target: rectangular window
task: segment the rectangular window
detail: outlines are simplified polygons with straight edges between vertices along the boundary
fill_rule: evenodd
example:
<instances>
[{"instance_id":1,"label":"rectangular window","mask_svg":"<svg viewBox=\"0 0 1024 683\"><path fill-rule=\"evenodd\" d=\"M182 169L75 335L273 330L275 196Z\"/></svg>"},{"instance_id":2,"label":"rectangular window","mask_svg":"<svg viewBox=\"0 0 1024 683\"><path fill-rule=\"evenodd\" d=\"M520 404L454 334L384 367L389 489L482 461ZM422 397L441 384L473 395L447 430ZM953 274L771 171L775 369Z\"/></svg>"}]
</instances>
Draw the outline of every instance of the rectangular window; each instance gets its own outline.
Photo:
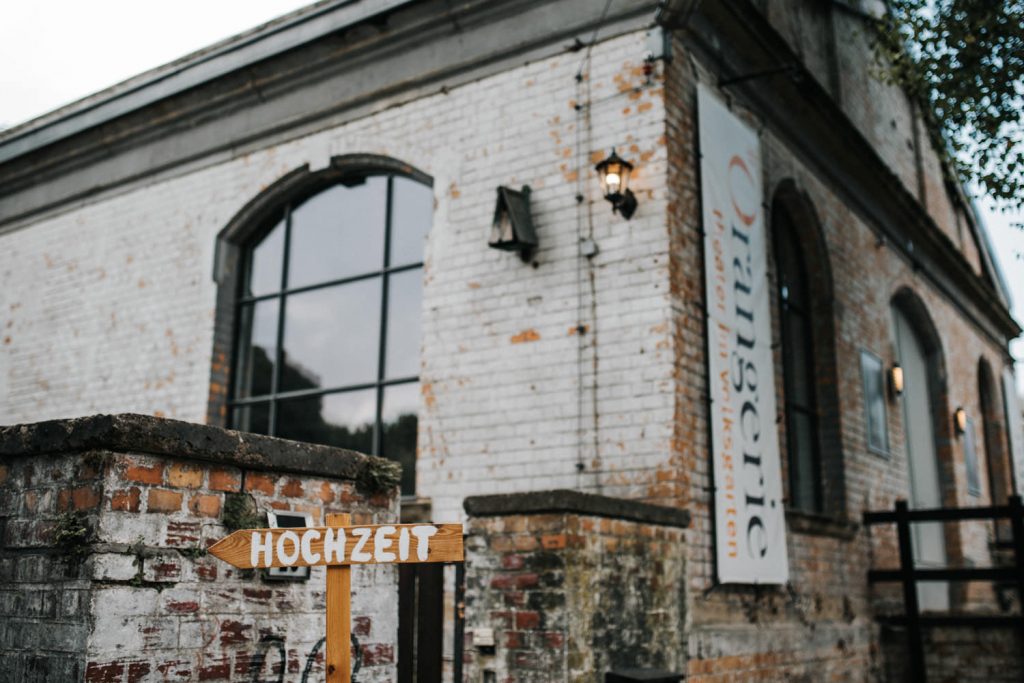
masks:
<instances>
[{"instance_id":1,"label":"rectangular window","mask_svg":"<svg viewBox=\"0 0 1024 683\"><path fill-rule=\"evenodd\" d=\"M887 424L886 387L884 367L880 358L869 351L861 350L861 365L864 396L866 434L868 447L870 451L883 455L888 455L889 449Z\"/></svg>"},{"instance_id":2,"label":"rectangular window","mask_svg":"<svg viewBox=\"0 0 1024 683\"><path fill-rule=\"evenodd\" d=\"M979 497L981 494L981 488L978 457L977 456L975 436L975 426L972 418L968 418L965 431L963 435L964 453L966 468L968 493L972 496Z\"/></svg>"}]
</instances>

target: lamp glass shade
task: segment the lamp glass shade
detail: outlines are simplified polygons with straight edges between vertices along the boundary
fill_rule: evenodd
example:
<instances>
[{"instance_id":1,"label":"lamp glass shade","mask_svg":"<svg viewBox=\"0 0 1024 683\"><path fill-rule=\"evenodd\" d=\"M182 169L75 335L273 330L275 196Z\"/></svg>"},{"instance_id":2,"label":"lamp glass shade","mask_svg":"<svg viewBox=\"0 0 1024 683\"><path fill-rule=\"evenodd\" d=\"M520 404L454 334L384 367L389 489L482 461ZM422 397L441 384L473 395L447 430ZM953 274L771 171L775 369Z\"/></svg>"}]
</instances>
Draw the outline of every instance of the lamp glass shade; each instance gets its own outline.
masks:
<instances>
[{"instance_id":1,"label":"lamp glass shade","mask_svg":"<svg viewBox=\"0 0 1024 683\"><path fill-rule=\"evenodd\" d=\"M967 415L965 409L959 406L954 413L954 422L956 430L958 434L964 434L967 429Z\"/></svg>"},{"instance_id":2,"label":"lamp glass shade","mask_svg":"<svg viewBox=\"0 0 1024 683\"><path fill-rule=\"evenodd\" d=\"M896 396L901 396L904 390L904 375L903 368L897 363L890 368L890 378L889 376L891 391Z\"/></svg>"},{"instance_id":3,"label":"lamp glass shade","mask_svg":"<svg viewBox=\"0 0 1024 683\"><path fill-rule=\"evenodd\" d=\"M630 175L633 169L633 165L618 156L613 148L611 155L596 165L603 194L610 201L619 202L628 188Z\"/></svg>"}]
</instances>

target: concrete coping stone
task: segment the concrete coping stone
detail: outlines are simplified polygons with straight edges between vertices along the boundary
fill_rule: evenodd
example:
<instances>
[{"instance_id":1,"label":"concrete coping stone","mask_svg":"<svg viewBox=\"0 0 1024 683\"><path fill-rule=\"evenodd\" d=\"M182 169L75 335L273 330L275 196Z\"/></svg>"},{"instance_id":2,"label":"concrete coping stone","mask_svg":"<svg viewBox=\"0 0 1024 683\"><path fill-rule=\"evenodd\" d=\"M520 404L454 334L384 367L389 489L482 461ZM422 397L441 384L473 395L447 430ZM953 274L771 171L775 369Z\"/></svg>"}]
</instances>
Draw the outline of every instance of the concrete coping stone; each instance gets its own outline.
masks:
<instances>
[{"instance_id":1,"label":"concrete coping stone","mask_svg":"<svg viewBox=\"0 0 1024 683\"><path fill-rule=\"evenodd\" d=\"M252 469L356 480L379 459L346 449L301 442L146 415L125 413L112 415L104 414L0 427L0 462L16 457L37 456L100 450L168 456Z\"/></svg>"},{"instance_id":2,"label":"concrete coping stone","mask_svg":"<svg viewBox=\"0 0 1024 683\"><path fill-rule=\"evenodd\" d=\"M464 508L468 515L480 517L520 514L559 513L572 513L684 528L689 526L691 516L689 510L661 506L627 499L615 498L565 489L545 491L477 496L467 497L464 501Z\"/></svg>"}]
</instances>

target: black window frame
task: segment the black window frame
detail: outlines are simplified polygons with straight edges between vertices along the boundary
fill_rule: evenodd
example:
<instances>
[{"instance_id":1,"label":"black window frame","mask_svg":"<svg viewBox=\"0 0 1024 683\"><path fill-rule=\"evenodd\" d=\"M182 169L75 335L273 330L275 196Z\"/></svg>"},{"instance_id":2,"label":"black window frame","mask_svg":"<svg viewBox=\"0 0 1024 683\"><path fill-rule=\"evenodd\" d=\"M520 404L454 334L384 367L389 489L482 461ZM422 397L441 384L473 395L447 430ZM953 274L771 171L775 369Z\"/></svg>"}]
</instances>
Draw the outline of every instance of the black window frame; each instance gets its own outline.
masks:
<instances>
[{"instance_id":1,"label":"black window frame","mask_svg":"<svg viewBox=\"0 0 1024 683\"><path fill-rule=\"evenodd\" d=\"M303 168L300 173L305 181L297 188L294 182L287 183L289 191L274 198L272 207L248 208L241 213L258 215L256 227L251 226L240 235L237 227L225 229L218 244L217 266L224 272L217 280L230 280L231 302L218 298L218 321L223 317L231 327L230 342L222 336L220 345L221 353L227 347L229 356L221 373L227 371L226 391L216 392L218 374L216 352L210 410L211 422L238 429L237 409L262 405L269 409L267 435L275 436L280 433L279 415L281 401L374 390L375 403L371 454L381 454L384 429L385 392L390 387L419 385L420 374L387 378L385 366L388 347L389 287L391 277L405 272L424 271L423 251L417 261L391 265L391 245L394 228L394 204L395 180L401 177L432 189L432 179L404 164L388 163L378 168L353 169L334 158L330 171L312 174ZM369 280L380 281L380 325L374 381L295 390L280 390L288 296ZM359 273L295 287L288 287L288 266L290 258L292 215L304 202L337 185L355 186L372 177L385 177L387 182L382 265ZM268 300L277 300L276 334L271 385L268 392L255 396L237 397L242 374L239 370L243 355L241 347L245 337L243 309ZM246 290L251 271L251 260L255 247L282 222L284 231L279 288L271 292L249 295ZM412 472L412 483L402 495L415 495L415 476Z\"/></svg>"},{"instance_id":2,"label":"black window frame","mask_svg":"<svg viewBox=\"0 0 1024 683\"><path fill-rule=\"evenodd\" d=\"M806 513L823 515L826 511L825 496L822 478L822 459L819 418L816 408L818 390L816 352L814 338L813 302L806 262L793 221L794 217L783 207L772 215L772 235L776 269L776 290L781 338L781 352L783 383L783 406L785 425L789 488L788 502L791 509ZM803 471L799 466L794 427L796 413L804 416L810 423L810 472ZM797 352L802 352L805 369L806 385L803 389L807 397L806 404L795 401L794 368ZM804 300L795 303L787 287L788 278L785 266L795 268ZM803 325L804 333L799 341L791 338L789 319L793 316L799 317ZM811 479L812 500L802 500L799 494L803 476ZM783 250L792 250L793 264L783 254Z\"/></svg>"}]
</instances>

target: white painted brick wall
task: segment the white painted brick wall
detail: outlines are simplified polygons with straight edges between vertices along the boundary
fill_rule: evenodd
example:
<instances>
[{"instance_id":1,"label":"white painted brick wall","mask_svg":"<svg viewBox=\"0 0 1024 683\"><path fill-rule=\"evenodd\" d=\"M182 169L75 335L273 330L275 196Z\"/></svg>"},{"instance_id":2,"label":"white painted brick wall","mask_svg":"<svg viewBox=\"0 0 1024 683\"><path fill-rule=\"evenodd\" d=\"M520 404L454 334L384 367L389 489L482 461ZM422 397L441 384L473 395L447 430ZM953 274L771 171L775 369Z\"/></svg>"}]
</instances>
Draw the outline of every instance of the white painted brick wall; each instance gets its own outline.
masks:
<instances>
[{"instance_id":1,"label":"white painted brick wall","mask_svg":"<svg viewBox=\"0 0 1024 683\"><path fill-rule=\"evenodd\" d=\"M205 420L216 289L211 274L216 235L239 209L279 177L307 163L316 168L331 154L377 153L408 162L434 177L436 206L433 230L426 245L419 478L419 494L433 498L437 521L460 519L463 495L577 485L615 495L643 495L656 467L668 461L672 419L672 353L670 349L663 100L659 82L635 95L623 91L640 84L644 34L639 32L598 43L591 55L592 126L579 130L583 151L578 154L575 74L584 55L571 53L530 64L320 133L122 191L0 237L0 424L105 412L135 411L200 422ZM535 269L486 245L497 186L529 184L541 243ZM592 165L613 147L638 164L633 186L641 205L631 222L614 215L600 195ZM600 244L600 253L578 271L577 222ZM582 356L582 403L579 399L577 323L588 325ZM581 165L583 205L577 205L576 165ZM511 338L529 329L538 340L516 344ZM595 355L598 433L594 439ZM578 455L587 466L581 476L575 469Z\"/></svg>"}]
</instances>

